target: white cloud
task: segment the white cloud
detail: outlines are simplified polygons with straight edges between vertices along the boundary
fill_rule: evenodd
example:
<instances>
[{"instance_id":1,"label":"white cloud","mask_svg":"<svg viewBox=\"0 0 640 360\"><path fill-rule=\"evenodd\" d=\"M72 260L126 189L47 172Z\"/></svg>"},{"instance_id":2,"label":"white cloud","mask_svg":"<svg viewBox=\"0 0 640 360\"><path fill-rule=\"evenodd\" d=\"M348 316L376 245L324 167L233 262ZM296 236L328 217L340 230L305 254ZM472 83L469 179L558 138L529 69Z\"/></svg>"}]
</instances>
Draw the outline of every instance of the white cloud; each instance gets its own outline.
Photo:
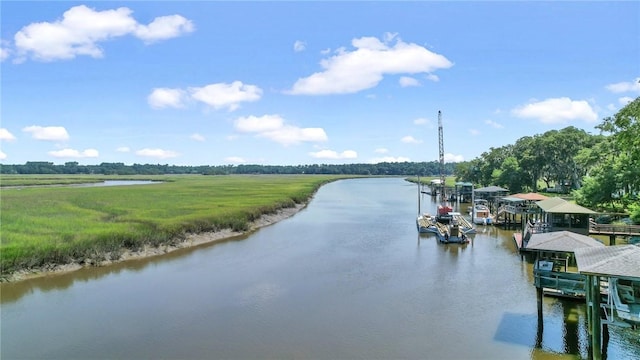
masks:
<instances>
[{"instance_id":1,"label":"white cloud","mask_svg":"<svg viewBox=\"0 0 640 360\"><path fill-rule=\"evenodd\" d=\"M457 155L449 153L445 153L444 156L444 161L447 162L462 162L464 161L464 157L461 155Z\"/></svg>"},{"instance_id":2,"label":"white cloud","mask_svg":"<svg viewBox=\"0 0 640 360\"><path fill-rule=\"evenodd\" d=\"M5 60L10 56L11 52L11 50L7 47L9 43L4 40L3 39L0 43L0 62L4 61Z\"/></svg>"},{"instance_id":3,"label":"white cloud","mask_svg":"<svg viewBox=\"0 0 640 360\"><path fill-rule=\"evenodd\" d=\"M399 78L399 83L401 87L412 87L419 86L421 85L419 81L416 79L411 77L403 76Z\"/></svg>"},{"instance_id":4,"label":"white cloud","mask_svg":"<svg viewBox=\"0 0 640 360\"><path fill-rule=\"evenodd\" d=\"M375 153L382 154L388 153L389 150L385 148L378 148L374 150Z\"/></svg>"},{"instance_id":5,"label":"white cloud","mask_svg":"<svg viewBox=\"0 0 640 360\"><path fill-rule=\"evenodd\" d=\"M160 159L174 158L178 156L178 153L175 152L170 150L156 149L145 148L140 150L136 151L136 155L147 157L150 157Z\"/></svg>"},{"instance_id":6,"label":"white cloud","mask_svg":"<svg viewBox=\"0 0 640 360\"><path fill-rule=\"evenodd\" d=\"M258 87L254 85L246 85L239 81L235 81L230 84L223 83L211 84L204 87L193 87L188 89L194 99L202 102L216 109L226 108L230 111L236 110L239 106L241 102L250 102L260 100L263 91Z\"/></svg>"},{"instance_id":7,"label":"white cloud","mask_svg":"<svg viewBox=\"0 0 640 360\"><path fill-rule=\"evenodd\" d=\"M632 92L636 92L640 93L640 77L639 77L630 82L622 82L611 84L606 86L606 89L614 93Z\"/></svg>"},{"instance_id":8,"label":"white cloud","mask_svg":"<svg viewBox=\"0 0 640 360\"><path fill-rule=\"evenodd\" d=\"M420 140L415 139L414 137L409 135L410 136L404 136L400 141L404 143L413 144L418 144L423 142Z\"/></svg>"},{"instance_id":9,"label":"white cloud","mask_svg":"<svg viewBox=\"0 0 640 360\"><path fill-rule=\"evenodd\" d=\"M23 132L31 133L32 138L39 140L58 141L64 141L69 139L69 135L64 127L52 126L47 127L35 126L29 126L22 129Z\"/></svg>"},{"instance_id":10,"label":"white cloud","mask_svg":"<svg viewBox=\"0 0 640 360\"><path fill-rule=\"evenodd\" d=\"M80 5L71 8L64 13L61 19L51 22L42 22L32 23L24 27L13 36L19 63L27 57L37 60L46 61L65 59L72 59L78 56L90 56L98 59L104 54L98 43L130 34L138 37L148 42L179 36L187 32L194 31L190 21L178 15L166 16L157 18L147 26L139 24L131 15L133 11L125 7L109 10L97 11L84 5Z\"/></svg>"},{"instance_id":11,"label":"white cloud","mask_svg":"<svg viewBox=\"0 0 640 360\"><path fill-rule=\"evenodd\" d=\"M95 158L99 156L99 152L95 149L86 149L82 151L75 150L75 149L66 148L59 150L53 151L49 151L48 154L54 157L61 158Z\"/></svg>"},{"instance_id":12,"label":"white cloud","mask_svg":"<svg viewBox=\"0 0 640 360\"><path fill-rule=\"evenodd\" d=\"M256 133L256 136L266 138L284 145L288 145L297 144L301 142L320 142L328 140L326 133L322 128L301 128L285 124L285 120L278 115L264 115L260 117L253 116L245 117L241 117L235 120L234 124L237 131L245 133Z\"/></svg>"},{"instance_id":13,"label":"white cloud","mask_svg":"<svg viewBox=\"0 0 640 360\"><path fill-rule=\"evenodd\" d=\"M193 32L195 27L191 21L179 15L171 15L169 16L163 16L155 18L149 25L138 25L134 32L135 36L141 39L147 44L163 40L177 37L183 34Z\"/></svg>"},{"instance_id":14,"label":"white cloud","mask_svg":"<svg viewBox=\"0 0 640 360\"><path fill-rule=\"evenodd\" d=\"M235 156L229 156L231 157L226 157L224 160L229 163L246 163L246 161L244 158Z\"/></svg>"},{"instance_id":15,"label":"white cloud","mask_svg":"<svg viewBox=\"0 0 640 360\"><path fill-rule=\"evenodd\" d=\"M347 150L340 153L332 150L323 150L316 152L310 152L309 155L314 158L321 159L353 159L357 158L357 152L351 150Z\"/></svg>"},{"instance_id":16,"label":"white cloud","mask_svg":"<svg viewBox=\"0 0 640 360\"><path fill-rule=\"evenodd\" d=\"M8 157L7 156L5 153L0 150L0 160L4 160Z\"/></svg>"},{"instance_id":17,"label":"white cloud","mask_svg":"<svg viewBox=\"0 0 640 360\"><path fill-rule=\"evenodd\" d=\"M492 120L485 120L485 124L486 124L492 127L497 129L502 128L504 126Z\"/></svg>"},{"instance_id":18,"label":"white cloud","mask_svg":"<svg viewBox=\"0 0 640 360\"><path fill-rule=\"evenodd\" d=\"M131 151L132 150L128 147L124 146L120 147L119 147L115 150L118 152L127 153Z\"/></svg>"},{"instance_id":19,"label":"white cloud","mask_svg":"<svg viewBox=\"0 0 640 360\"><path fill-rule=\"evenodd\" d=\"M387 42L383 42L374 37L365 37L353 39L351 44L356 50L350 51L343 48L336 50L334 56L324 59L320 63L323 70L307 77L298 79L288 93L313 95L324 94L339 94L354 93L374 87L381 81L386 74L407 74L430 73L438 69L445 69L454 65L443 56L432 52L421 46L411 43L406 43L397 38L394 34L385 34ZM395 39L394 46L387 43Z\"/></svg>"},{"instance_id":20,"label":"white cloud","mask_svg":"<svg viewBox=\"0 0 640 360\"><path fill-rule=\"evenodd\" d=\"M205 141L205 137L197 133L195 133L190 136L191 139L196 141L203 142Z\"/></svg>"},{"instance_id":21,"label":"white cloud","mask_svg":"<svg viewBox=\"0 0 640 360\"><path fill-rule=\"evenodd\" d=\"M16 139L15 136L11 133L5 128L0 128L0 140L7 141L12 141Z\"/></svg>"},{"instance_id":22,"label":"white cloud","mask_svg":"<svg viewBox=\"0 0 640 360\"><path fill-rule=\"evenodd\" d=\"M625 106L634 100L634 98L625 96L618 99L618 103L621 105Z\"/></svg>"},{"instance_id":23,"label":"white cloud","mask_svg":"<svg viewBox=\"0 0 640 360\"><path fill-rule=\"evenodd\" d=\"M259 134L258 136L267 138L283 145L290 145L297 144L301 142L323 142L329 140L323 128L302 128L286 125L281 128L276 130L268 131Z\"/></svg>"},{"instance_id":24,"label":"white cloud","mask_svg":"<svg viewBox=\"0 0 640 360\"><path fill-rule=\"evenodd\" d=\"M438 82L440 80L438 76L434 74L429 74L425 77L429 80L434 82Z\"/></svg>"},{"instance_id":25,"label":"white cloud","mask_svg":"<svg viewBox=\"0 0 640 360\"><path fill-rule=\"evenodd\" d=\"M295 52L301 52L305 50L306 48L306 43L302 41L298 40L294 43L293 47Z\"/></svg>"},{"instance_id":26,"label":"white cloud","mask_svg":"<svg viewBox=\"0 0 640 360\"><path fill-rule=\"evenodd\" d=\"M388 156L386 157L374 158L369 160L370 163L375 164L385 162L409 162L410 160L409 158L405 157L394 157Z\"/></svg>"},{"instance_id":27,"label":"white cloud","mask_svg":"<svg viewBox=\"0 0 640 360\"><path fill-rule=\"evenodd\" d=\"M276 130L282 128L284 125L284 119L277 115L264 115L260 117L254 116L245 117L241 117L235 120L235 127L237 131L244 132L263 132Z\"/></svg>"},{"instance_id":28,"label":"white cloud","mask_svg":"<svg viewBox=\"0 0 640 360\"><path fill-rule=\"evenodd\" d=\"M468 129L469 133L473 136L477 136L481 134L481 132L479 130L475 129Z\"/></svg>"},{"instance_id":29,"label":"white cloud","mask_svg":"<svg viewBox=\"0 0 640 360\"><path fill-rule=\"evenodd\" d=\"M176 108L180 108L184 107L184 102L186 99L186 94L183 90L179 89L163 88L154 88L150 94L147 99L148 103L151 107L155 109L159 109L169 107Z\"/></svg>"},{"instance_id":30,"label":"white cloud","mask_svg":"<svg viewBox=\"0 0 640 360\"><path fill-rule=\"evenodd\" d=\"M583 100L572 100L566 97L560 98L552 98L541 101L531 103L514 108L512 112L515 116L523 118L532 118L537 119L544 123L548 124L563 123L574 120L583 120L587 122L593 122L597 121L598 116L587 101Z\"/></svg>"}]
</instances>

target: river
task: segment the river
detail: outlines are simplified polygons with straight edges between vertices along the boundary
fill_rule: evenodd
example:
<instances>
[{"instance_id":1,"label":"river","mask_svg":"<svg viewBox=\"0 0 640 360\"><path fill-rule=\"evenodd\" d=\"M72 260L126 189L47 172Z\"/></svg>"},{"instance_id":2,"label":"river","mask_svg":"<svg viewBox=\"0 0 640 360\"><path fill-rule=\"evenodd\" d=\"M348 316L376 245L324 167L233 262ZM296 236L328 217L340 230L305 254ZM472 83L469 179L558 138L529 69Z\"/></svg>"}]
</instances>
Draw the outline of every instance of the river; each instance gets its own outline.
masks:
<instances>
[{"instance_id":1,"label":"river","mask_svg":"<svg viewBox=\"0 0 640 360\"><path fill-rule=\"evenodd\" d=\"M585 304L551 298L544 299L544 330L539 337L535 289L532 283L531 266L518 257L511 237L513 231L481 226L469 245L440 245L432 235L419 235L414 224L417 213L417 186L398 178L374 178L337 181L323 186L304 210L290 218L244 237L193 249L184 249L164 256L1 285L1 359L141 358L310 359L579 359L588 357ZM610 327L611 336L607 352L609 359L636 359L640 351L639 331ZM422 197L422 210L433 212L435 205L428 196Z\"/></svg>"}]
</instances>

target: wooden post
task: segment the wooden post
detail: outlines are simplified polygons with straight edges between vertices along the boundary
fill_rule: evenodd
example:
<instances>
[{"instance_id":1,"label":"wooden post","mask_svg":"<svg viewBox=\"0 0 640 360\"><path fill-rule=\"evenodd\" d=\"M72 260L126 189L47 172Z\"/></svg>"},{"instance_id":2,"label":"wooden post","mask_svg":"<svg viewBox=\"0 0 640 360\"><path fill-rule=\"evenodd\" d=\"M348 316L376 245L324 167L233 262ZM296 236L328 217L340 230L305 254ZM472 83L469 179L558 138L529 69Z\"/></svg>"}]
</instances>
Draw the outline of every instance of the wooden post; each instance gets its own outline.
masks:
<instances>
[{"instance_id":1,"label":"wooden post","mask_svg":"<svg viewBox=\"0 0 640 360\"><path fill-rule=\"evenodd\" d=\"M538 328L540 333L544 332L543 331L543 289L541 285L541 284L536 288L537 300L538 322Z\"/></svg>"},{"instance_id":2,"label":"wooden post","mask_svg":"<svg viewBox=\"0 0 640 360\"><path fill-rule=\"evenodd\" d=\"M610 246L615 246L616 242L616 235L611 235L609 236L610 242Z\"/></svg>"},{"instance_id":3,"label":"wooden post","mask_svg":"<svg viewBox=\"0 0 640 360\"><path fill-rule=\"evenodd\" d=\"M590 343L592 354L592 360L601 360L602 358L601 326L600 307L600 277L588 274L587 279L588 294L587 303L589 317L588 315L590 334Z\"/></svg>"}]
</instances>

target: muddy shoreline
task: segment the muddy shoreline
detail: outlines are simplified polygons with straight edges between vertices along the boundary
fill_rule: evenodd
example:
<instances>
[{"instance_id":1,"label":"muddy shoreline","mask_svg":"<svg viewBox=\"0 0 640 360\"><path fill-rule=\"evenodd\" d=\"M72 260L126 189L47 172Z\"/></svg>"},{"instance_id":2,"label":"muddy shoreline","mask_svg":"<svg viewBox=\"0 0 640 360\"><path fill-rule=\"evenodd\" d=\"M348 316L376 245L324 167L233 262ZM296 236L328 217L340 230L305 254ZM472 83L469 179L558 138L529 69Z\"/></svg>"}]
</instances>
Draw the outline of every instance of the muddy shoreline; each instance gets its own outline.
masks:
<instances>
[{"instance_id":1,"label":"muddy shoreline","mask_svg":"<svg viewBox=\"0 0 640 360\"><path fill-rule=\"evenodd\" d=\"M247 231L233 231L230 229L225 229L213 232L206 232L194 234L187 234L184 238L172 245L164 245L157 247L145 246L141 249L135 250L123 249L119 257L115 259L98 261L86 260L82 262L74 262L66 264L46 264L39 267L21 270L9 274L2 278L2 282L17 282L33 278L65 273L88 267L106 266L131 260L146 258L167 254L180 249L189 248L205 244L208 244L251 233L262 227L267 226L288 218L294 215L306 207L307 203L297 204L295 207L283 208L272 214L265 214L255 221L251 223Z\"/></svg>"}]
</instances>

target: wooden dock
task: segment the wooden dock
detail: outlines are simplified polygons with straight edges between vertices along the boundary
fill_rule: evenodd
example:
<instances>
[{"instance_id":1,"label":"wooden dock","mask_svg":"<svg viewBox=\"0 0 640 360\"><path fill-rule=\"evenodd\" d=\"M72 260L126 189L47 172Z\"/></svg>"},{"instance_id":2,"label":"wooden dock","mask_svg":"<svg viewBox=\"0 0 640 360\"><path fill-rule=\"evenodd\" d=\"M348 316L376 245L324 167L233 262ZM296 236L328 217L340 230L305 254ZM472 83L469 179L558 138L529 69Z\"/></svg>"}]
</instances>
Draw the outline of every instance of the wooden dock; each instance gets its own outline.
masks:
<instances>
[{"instance_id":1,"label":"wooden dock","mask_svg":"<svg viewBox=\"0 0 640 360\"><path fill-rule=\"evenodd\" d=\"M629 236L640 236L640 225L628 225L598 224L590 220L589 231L589 235L606 235Z\"/></svg>"}]
</instances>

